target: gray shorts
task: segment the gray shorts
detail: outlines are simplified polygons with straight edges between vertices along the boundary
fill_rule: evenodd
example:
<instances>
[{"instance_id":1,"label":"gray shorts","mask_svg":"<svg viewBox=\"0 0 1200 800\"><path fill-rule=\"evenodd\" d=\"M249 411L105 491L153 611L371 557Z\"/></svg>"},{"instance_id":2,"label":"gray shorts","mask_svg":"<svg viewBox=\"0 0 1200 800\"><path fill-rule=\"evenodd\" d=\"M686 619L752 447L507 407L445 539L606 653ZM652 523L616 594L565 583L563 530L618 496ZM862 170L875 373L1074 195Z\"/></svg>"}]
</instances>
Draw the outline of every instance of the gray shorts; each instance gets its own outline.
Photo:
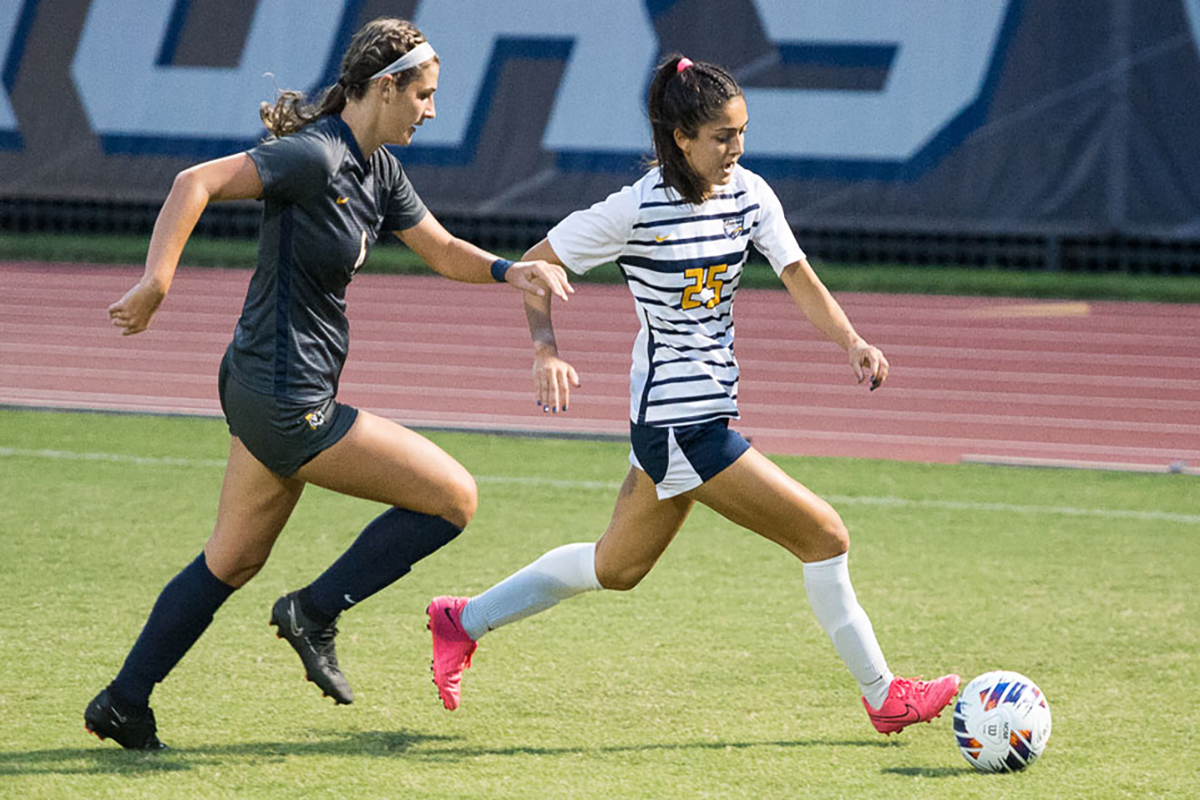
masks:
<instances>
[{"instance_id":1,"label":"gray shorts","mask_svg":"<svg viewBox=\"0 0 1200 800\"><path fill-rule=\"evenodd\" d=\"M281 477L290 477L306 463L336 443L350 430L358 415L357 408L337 402L333 397L326 400L300 404L248 389L230 376L228 352L221 364L218 383L220 401L230 433L239 438L254 457Z\"/></svg>"}]
</instances>

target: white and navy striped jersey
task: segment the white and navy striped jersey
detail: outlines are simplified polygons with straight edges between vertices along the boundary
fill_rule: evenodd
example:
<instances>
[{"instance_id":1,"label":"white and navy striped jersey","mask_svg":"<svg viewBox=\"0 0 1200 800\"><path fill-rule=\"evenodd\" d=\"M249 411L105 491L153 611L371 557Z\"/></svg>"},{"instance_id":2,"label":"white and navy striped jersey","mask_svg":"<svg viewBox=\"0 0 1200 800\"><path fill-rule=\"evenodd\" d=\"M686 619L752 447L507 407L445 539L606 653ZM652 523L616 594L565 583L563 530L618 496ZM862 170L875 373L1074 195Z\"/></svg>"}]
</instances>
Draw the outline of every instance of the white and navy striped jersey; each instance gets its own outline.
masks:
<instances>
[{"instance_id":1,"label":"white and navy striped jersey","mask_svg":"<svg viewBox=\"0 0 1200 800\"><path fill-rule=\"evenodd\" d=\"M634 297L641 326L632 352L630 417L637 424L662 427L696 424L720 418L737 418L738 365L734 355L733 300L751 243L765 256L777 273L805 256L787 223L777 196L763 179L738 165L728 185L714 187L714 194L700 206L681 202L674 191L669 196L657 167L636 182L589 208L574 212L548 232L548 241L561 262L578 274L615 259Z\"/></svg>"}]
</instances>

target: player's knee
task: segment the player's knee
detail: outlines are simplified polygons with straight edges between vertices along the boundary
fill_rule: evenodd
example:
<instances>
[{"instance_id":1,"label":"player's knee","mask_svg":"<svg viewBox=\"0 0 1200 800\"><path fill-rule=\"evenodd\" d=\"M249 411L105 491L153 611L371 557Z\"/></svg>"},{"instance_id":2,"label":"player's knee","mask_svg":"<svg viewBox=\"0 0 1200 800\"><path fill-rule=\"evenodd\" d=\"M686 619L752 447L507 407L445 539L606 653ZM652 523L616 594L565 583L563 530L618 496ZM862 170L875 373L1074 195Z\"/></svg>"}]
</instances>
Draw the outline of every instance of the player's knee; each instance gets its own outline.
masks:
<instances>
[{"instance_id":1,"label":"player's knee","mask_svg":"<svg viewBox=\"0 0 1200 800\"><path fill-rule=\"evenodd\" d=\"M186 192L190 191L192 187L201 183L201 179L198 171L193 168L188 168L177 173L173 181L173 188L181 192Z\"/></svg>"},{"instance_id":2,"label":"player's knee","mask_svg":"<svg viewBox=\"0 0 1200 800\"><path fill-rule=\"evenodd\" d=\"M241 588L259 573L265 564L265 560L254 563L245 565L234 578L233 580L228 581L229 585L236 589Z\"/></svg>"},{"instance_id":3,"label":"player's knee","mask_svg":"<svg viewBox=\"0 0 1200 800\"><path fill-rule=\"evenodd\" d=\"M825 559L837 557L848 552L849 544L849 532L841 518L836 512L831 509L818 522L818 531L816 544L820 551L820 558Z\"/></svg>"},{"instance_id":4,"label":"player's knee","mask_svg":"<svg viewBox=\"0 0 1200 800\"><path fill-rule=\"evenodd\" d=\"M607 567L596 561L596 577L601 586L606 590L627 591L636 587L649 571L649 567L640 565L629 566Z\"/></svg>"},{"instance_id":5,"label":"player's knee","mask_svg":"<svg viewBox=\"0 0 1200 800\"><path fill-rule=\"evenodd\" d=\"M210 571L219 580L235 589L239 589L247 583L260 572L266 562L266 558L254 558L244 557L229 563L221 563L215 567L210 564Z\"/></svg>"},{"instance_id":6,"label":"player's knee","mask_svg":"<svg viewBox=\"0 0 1200 800\"><path fill-rule=\"evenodd\" d=\"M465 528L473 518L476 512L478 503L478 493L477 486L473 478L469 474L465 474L455 479L447 489L443 511L438 515L460 528Z\"/></svg>"}]
</instances>

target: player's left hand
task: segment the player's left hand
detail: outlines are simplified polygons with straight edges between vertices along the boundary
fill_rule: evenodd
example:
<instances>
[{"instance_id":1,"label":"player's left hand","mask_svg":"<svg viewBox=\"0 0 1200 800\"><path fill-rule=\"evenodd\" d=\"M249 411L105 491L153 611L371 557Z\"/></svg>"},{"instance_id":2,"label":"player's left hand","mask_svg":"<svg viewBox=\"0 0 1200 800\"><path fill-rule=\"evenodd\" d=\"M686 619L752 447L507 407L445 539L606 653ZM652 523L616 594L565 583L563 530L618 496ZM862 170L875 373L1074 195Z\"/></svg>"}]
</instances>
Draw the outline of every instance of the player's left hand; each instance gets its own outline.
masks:
<instances>
[{"instance_id":1,"label":"player's left hand","mask_svg":"<svg viewBox=\"0 0 1200 800\"><path fill-rule=\"evenodd\" d=\"M849 362L860 385L864 380L870 379L870 390L873 391L883 385L888 375L889 365L887 360L879 349L858 338L848 349Z\"/></svg>"},{"instance_id":2,"label":"player's left hand","mask_svg":"<svg viewBox=\"0 0 1200 800\"><path fill-rule=\"evenodd\" d=\"M536 350L533 368L533 376L536 393L536 403L542 407L543 412L567 411L569 407L570 386L579 387L580 381L577 371L567 362L558 357L556 352L545 350Z\"/></svg>"},{"instance_id":3,"label":"player's left hand","mask_svg":"<svg viewBox=\"0 0 1200 800\"><path fill-rule=\"evenodd\" d=\"M549 262L539 261L516 262L510 266L504 276L506 282L522 290L539 297L545 296L547 289L554 295L565 302L574 291L563 267Z\"/></svg>"}]
</instances>

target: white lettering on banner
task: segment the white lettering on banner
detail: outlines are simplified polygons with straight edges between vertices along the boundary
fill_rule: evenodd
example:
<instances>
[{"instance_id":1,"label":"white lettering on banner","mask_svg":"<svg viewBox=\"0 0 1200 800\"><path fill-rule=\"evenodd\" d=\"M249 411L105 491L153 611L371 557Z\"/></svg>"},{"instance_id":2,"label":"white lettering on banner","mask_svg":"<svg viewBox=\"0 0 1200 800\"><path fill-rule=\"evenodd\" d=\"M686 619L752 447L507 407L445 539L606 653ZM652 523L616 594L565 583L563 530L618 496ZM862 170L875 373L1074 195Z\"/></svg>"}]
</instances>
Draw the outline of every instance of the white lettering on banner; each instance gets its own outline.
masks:
<instances>
[{"instance_id":1,"label":"white lettering on banner","mask_svg":"<svg viewBox=\"0 0 1200 800\"><path fill-rule=\"evenodd\" d=\"M422 130L420 145L462 147L474 114L486 113L486 98L478 97L492 62L493 48L499 40L567 39L573 44L542 142L546 149L557 152L574 150L642 153L648 146L649 131L644 112L644 93L657 56L657 40L643 0L608 0L598 3L580 3L557 0L484 0L476 2L421 2L414 20L438 51L443 63L439 80L438 120Z\"/></svg>"},{"instance_id":2,"label":"white lettering on banner","mask_svg":"<svg viewBox=\"0 0 1200 800\"><path fill-rule=\"evenodd\" d=\"M22 8L22 0L0 0L0 31L6 32L0 39L0 69L4 68L7 64L17 31L17 24ZM7 94L6 87L0 86L0 133L16 133L18 126L17 120Z\"/></svg>"},{"instance_id":3,"label":"white lettering on banner","mask_svg":"<svg viewBox=\"0 0 1200 800\"><path fill-rule=\"evenodd\" d=\"M882 92L758 88L744 89L752 123L748 145L749 155L820 160L866 159L896 161L910 159L974 100L978 99L1010 0L841 0L832 3L827 0L754 0L767 36L776 43L895 45L897 49Z\"/></svg>"},{"instance_id":4,"label":"white lettering on banner","mask_svg":"<svg viewBox=\"0 0 1200 800\"><path fill-rule=\"evenodd\" d=\"M753 0L763 29L784 55L850 58L836 67L866 66L887 75L880 91L746 87L751 118L750 156L770 159L891 165L908 162L981 97L1012 0ZM504 54L567 61L540 146L554 153L633 155L645 152L649 143L643 96L660 47L644 0L608 0L602 3L565 3L560 0L467 0L452 3L427 0L418 5L415 20L442 56L438 120L423 129L416 149L459 151L451 157L471 161L473 138L483 126ZM259 0L237 68L179 67L158 64L174 6L173 0L93 0L70 71L93 128L98 135L155 142L252 140L263 132L255 111L260 101L273 99L276 88L312 89L324 78L325 66L339 55L342 16L357 5L323 0ZM0 0L0 30L13 29L22 5L20 0ZM0 132L17 121L0 92ZM1193 29L1200 33L1200 0L1186 0ZM730 24L753 24L755 20L738 18Z\"/></svg>"},{"instance_id":5,"label":"white lettering on banner","mask_svg":"<svg viewBox=\"0 0 1200 800\"><path fill-rule=\"evenodd\" d=\"M277 88L308 90L322 79L328 55L339 44L336 40L345 4L323 0L259 0L238 67L233 68L157 66L157 62L174 4L173 0L93 0L70 71L94 130L101 135L230 139L254 139L264 131L256 113L259 102L273 100Z\"/></svg>"}]
</instances>

